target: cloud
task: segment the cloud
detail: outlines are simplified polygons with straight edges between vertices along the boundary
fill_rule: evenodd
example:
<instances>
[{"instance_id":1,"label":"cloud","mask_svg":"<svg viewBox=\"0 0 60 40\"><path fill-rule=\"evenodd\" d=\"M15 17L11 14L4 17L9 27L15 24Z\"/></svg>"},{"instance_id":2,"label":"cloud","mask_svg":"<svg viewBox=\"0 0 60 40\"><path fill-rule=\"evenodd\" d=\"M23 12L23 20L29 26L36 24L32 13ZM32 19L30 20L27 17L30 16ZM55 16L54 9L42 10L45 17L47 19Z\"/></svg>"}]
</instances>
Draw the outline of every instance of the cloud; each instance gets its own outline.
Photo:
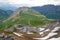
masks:
<instances>
[{"instance_id":1,"label":"cloud","mask_svg":"<svg viewBox=\"0 0 60 40\"><path fill-rule=\"evenodd\" d=\"M54 0L56 5L60 5L60 0Z\"/></svg>"},{"instance_id":2,"label":"cloud","mask_svg":"<svg viewBox=\"0 0 60 40\"><path fill-rule=\"evenodd\" d=\"M7 3L12 5L23 6L40 6L48 4L60 5L60 0L0 0L0 3Z\"/></svg>"}]
</instances>

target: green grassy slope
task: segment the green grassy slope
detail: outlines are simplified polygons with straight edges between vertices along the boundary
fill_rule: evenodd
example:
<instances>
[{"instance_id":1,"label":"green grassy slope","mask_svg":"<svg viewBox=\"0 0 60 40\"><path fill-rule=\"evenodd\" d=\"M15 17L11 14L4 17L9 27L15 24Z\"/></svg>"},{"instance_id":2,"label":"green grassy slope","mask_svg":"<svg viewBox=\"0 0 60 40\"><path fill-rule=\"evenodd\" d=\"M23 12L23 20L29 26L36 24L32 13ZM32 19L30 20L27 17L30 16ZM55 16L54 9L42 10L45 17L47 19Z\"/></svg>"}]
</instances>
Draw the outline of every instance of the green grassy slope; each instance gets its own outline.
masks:
<instances>
[{"instance_id":1,"label":"green grassy slope","mask_svg":"<svg viewBox=\"0 0 60 40\"><path fill-rule=\"evenodd\" d=\"M31 25L34 26L39 26L44 24L47 23L47 18L43 15L42 15L39 13L29 8L24 9L26 8L21 8L24 10L19 9L21 10L17 11L10 17L6 20L4 20L0 26L1 29L3 29L13 26L11 25L20 24L23 26ZM27 9L27 10L26 11L26 9Z\"/></svg>"}]
</instances>

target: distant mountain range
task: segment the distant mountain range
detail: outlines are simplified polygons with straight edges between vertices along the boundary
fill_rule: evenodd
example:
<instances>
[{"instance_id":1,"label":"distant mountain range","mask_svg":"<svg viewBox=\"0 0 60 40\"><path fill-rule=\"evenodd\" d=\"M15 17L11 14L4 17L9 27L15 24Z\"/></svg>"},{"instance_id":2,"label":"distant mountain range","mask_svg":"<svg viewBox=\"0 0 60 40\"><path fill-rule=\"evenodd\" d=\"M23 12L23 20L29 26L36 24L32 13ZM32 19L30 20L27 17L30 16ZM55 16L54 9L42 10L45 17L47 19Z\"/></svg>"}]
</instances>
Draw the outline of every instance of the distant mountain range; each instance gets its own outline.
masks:
<instances>
[{"instance_id":1,"label":"distant mountain range","mask_svg":"<svg viewBox=\"0 0 60 40\"><path fill-rule=\"evenodd\" d=\"M0 21L1 21L9 17L13 12L14 11L8 10L4 10L0 9Z\"/></svg>"},{"instance_id":2,"label":"distant mountain range","mask_svg":"<svg viewBox=\"0 0 60 40\"><path fill-rule=\"evenodd\" d=\"M14 11L18 8L13 5L9 4L2 4L1 6L0 4L0 9L5 10L12 10Z\"/></svg>"},{"instance_id":3,"label":"distant mountain range","mask_svg":"<svg viewBox=\"0 0 60 40\"><path fill-rule=\"evenodd\" d=\"M12 5L8 4L4 4L0 5L0 21L1 21L9 17L13 12L13 11L17 10L15 9L17 8Z\"/></svg>"},{"instance_id":4,"label":"distant mountain range","mask_svg":"<svg viewBox=\"0 0 60 40\"><path fill-rule=\"evenodd\" d=\"M42 6L41 7L39 6L33 7L31 8L39 12L44 15L48 18L55 19L60 19L60 5L55 6L53 5L46 5Z\"/></svg>"},{"instance_id":5,"label":"distant mountain range","mask_svg":"<svg viewBox=\"0 0 60 40\"><path fill-rule=\"evenodd\" d=\"M59 6L49 5L43 5L45 6L41 6L31 7L31 8L44 15L48 18L51 19L60 19L60 6L58 5ZM2 20L10 16L11 14L12 16L13 10L14 12L17 8L13 6L8 4L9 5L4 5L0 6L0 20Z\"/></svg>"}]
</instances>

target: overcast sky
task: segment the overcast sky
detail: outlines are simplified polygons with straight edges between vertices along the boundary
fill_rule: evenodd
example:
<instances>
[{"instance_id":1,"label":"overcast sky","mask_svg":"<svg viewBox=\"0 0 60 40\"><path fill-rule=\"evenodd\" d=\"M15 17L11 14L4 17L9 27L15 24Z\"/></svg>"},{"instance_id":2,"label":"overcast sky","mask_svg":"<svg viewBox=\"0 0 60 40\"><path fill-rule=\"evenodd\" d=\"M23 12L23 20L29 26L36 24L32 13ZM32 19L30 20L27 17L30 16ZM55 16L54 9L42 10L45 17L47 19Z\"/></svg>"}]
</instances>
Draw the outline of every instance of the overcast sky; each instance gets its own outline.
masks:
<instances>
[{"instance_id":1,"label":"overcast sky","mask_svg":"<svg viewBox=\"0 0 60 40\"><path fill-rule=\"evenodd\" d=\"M60 0L0 0L0 5L7 4L8 4L19 6L42 6L48 4L60 5Z\"/></svg>"}]
</instances>

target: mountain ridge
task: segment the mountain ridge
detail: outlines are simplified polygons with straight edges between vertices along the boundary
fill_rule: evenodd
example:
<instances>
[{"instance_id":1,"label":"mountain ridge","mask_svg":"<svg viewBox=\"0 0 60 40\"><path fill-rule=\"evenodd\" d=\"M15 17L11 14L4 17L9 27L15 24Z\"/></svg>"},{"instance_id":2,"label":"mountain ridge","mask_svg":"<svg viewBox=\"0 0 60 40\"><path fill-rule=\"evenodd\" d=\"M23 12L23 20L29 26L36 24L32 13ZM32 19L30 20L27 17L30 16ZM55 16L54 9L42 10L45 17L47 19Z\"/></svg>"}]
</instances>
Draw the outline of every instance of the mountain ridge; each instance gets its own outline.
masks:
<instances>
[{"instance_id":1,"label":"mountain ridge","mask_svg":"<svg viewBox=\"0 0 60 40\"><path fill-rule=\"evenodd\" d=\"M8 11L0 9L0 21L7 19L13 12L12 10L6 10Z\"/></svg>"},{"instance_id":2,"label":"mountain ridge","mask_svg":"<svg viewBox=\"0 0 60 40\"><path fill-rule=\"evenodd\" d=\"M43 6L39 7L41 6L31 7L31 8L39 12L47 17L47 18L52 19L60 19L60 5L57 6L53 5L45 5Z\"/></svg>"},{"instance_id":3,"label":"mountain ridge","mask_svg":"<svg viewBox=\"0 0 60 40\"><path fill-rule=\"evenodd\" d=\"M40 26L46 23L47 23L48 20L47 19L44 15L42 15L38 12L35 11L30 8L23 7L25 8L21 7L23 8L19 9L15 12L14 12L12 16L11 16L7 19L3 21L3 25L4 24L2 28L4 28L4 29L12 26L16 24L17 26L17 24L21 24L23 26L31 25L32 26Z\"/></svg>"}]
</instances>

